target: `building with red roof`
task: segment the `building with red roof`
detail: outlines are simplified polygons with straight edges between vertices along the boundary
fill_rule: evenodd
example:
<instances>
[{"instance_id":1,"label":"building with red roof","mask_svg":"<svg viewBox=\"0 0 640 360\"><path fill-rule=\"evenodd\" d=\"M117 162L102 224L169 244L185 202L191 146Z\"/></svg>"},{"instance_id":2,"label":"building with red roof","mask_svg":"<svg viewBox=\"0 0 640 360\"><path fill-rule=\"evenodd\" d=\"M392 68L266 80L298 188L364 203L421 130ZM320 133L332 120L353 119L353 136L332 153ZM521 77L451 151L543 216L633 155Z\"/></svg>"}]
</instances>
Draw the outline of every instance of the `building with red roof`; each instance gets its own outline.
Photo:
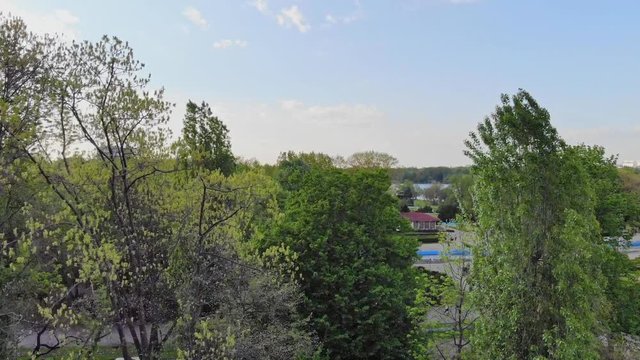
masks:
<instances>
[{"instance_id":1,"label":"building with red roof","mask_svg":"<svg viewBox=\"0 0 640 360\"><path fill-rule=\"evenodd\" d=\"M441 221L438 217L427 213L415 212L404 212L400 214L410 221L412 226L413 230L418 231L433 231L437 230L437 224Z\"/></svg>"}]
</instances>

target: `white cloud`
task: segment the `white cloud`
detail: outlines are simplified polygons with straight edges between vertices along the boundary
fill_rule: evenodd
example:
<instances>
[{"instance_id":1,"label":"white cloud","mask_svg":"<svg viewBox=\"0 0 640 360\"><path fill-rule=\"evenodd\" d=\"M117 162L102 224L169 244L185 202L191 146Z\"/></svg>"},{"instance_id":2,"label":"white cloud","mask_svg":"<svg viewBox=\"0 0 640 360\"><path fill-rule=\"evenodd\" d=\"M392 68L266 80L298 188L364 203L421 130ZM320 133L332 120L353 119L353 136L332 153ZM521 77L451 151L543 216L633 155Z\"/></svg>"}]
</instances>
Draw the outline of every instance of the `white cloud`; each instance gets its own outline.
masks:
<instances>
[{"instance_id":1,"label":"white cloud","mask_svg":"<svg viewBox=\"0 0 640 360\"><path fill-rule=\"evenodd\" d=\"M206 29L208 26L208 24L206 20L202 15L199 10L191 6L187 6L182 13L182 15L186 17L191 23L198 27L202 29Z\"/></svg>"},{"instance_id":2,"label":"white cloud","mask_svg":"<svg viewBox=\"0 0 640 360\"><path fill-rule=\"evenodd\" d=\"M342 104L326 106L312 105L314 106L307 106L302 102L295 100L285 100L280 102L281 109L288 113L291 117L302 122L313 123L320 125L364 126L368 126L381 121L385 118L385 114L374 106L359 104Z\"/></svg>"},{"instance_id":3,"label":"white cloud","mask_svg":"<svg viewBox=\"0 0 640 360\"><path fill-rule=\"evenodd\" d=\"M256 8L259 12L263 13L267 13L268 11L268 5L267 0L255 0L251 2L250 1L250 5Z\"/></svg>"},{"instance_id":4,"label":"white cloud","mask_svg":"<svg viewBox=\"0 0 640 360\"><path fill-rule=\"evenodd\" d=\"M288 28L292 26L296 27L300 32L304 33L310 30L310 26L305 20L304 16L296 5L292 5L291 7L287 8L283 8L277 16L278 25L283 26Z\"/></svg>"},{"instance_id":5,"label":"white cloud","mask_svg":"<svg viewBox=\"0 0 640 360\"><path fill-rule=\"evenodd\" d=\"M222 39L215 42L214 41L213 47L217 49L225 49L231 47L239 47L243 48L248 46L248 42L244 40L240 40L238 39L234 40L230 39Z\"/></svg>"},{"instance_id":6,"label":"white cloud","mask_svg":"<svg viewBox=\"0 0 640 360\"><path fill-rule=\"evenodd\" d=\"M345 24L346 25L350 24L359 20L363 17L363 10L360 1L356 0L354 3L356 9L349 15L344 16L340 16L329 13L325 16L325 25Z\"/></svg>"},{"instance_id":7,"label":"white cloud","mask_svg":"<svg viewBox=\"0 0 640 360\"><path fill-rule=\"evenodd\" d=\"M26 24L29 31L41 34L57 34L62 36L66 40L73 40L78 38L79 33L76 27L81 20L67 9L57 9L51 12L41 12L28 10L20 6L22 2L11 0L0 0L0 8L5 15L21 17Z\"/></svg>"},{"instance_id":8,"label":"white cloud","mask_svg":"<svg viewBox=\"0 0 640 360\"><path fill-rule=\"evenodd\" d=\"M282 109L289 111L296 109L302 108L304 104L302 102L295 100L284 100L280 102L280 104Z\"/></svg>"},{"instance_id":9,"label":"white cloud","mask_svg":"<svg viewBox=\"0 0 640 360\"><path fill-rule=\"evenodd\" d=\"M327 14L325 17L326 22L332 24L334 24L338 22L338 19L334 16L331 14Z\"/></svg>"},{"instance_id":10,"label":"white cloud","mask_svg":"<svg viewBox=\"0 0 640 360\"><path fill-rule=\"evenodd\" d=\"M354 14L347 16L340 17L332 14L327 14L325 17L325 21L329 24L338 24L338 23L347 25L357 21L360 20L361 16L359 13L354 13Z\"/></svg>"}]
</instances>

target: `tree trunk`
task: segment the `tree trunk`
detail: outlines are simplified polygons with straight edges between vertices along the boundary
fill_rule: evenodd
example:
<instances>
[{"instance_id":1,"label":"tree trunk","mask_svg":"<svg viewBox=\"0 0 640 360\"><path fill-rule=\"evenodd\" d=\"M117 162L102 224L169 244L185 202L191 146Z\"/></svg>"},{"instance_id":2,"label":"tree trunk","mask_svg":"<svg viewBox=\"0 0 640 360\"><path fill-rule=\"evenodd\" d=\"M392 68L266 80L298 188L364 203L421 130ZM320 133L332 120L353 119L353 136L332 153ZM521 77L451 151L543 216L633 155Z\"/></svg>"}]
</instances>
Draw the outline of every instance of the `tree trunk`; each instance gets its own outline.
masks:
<instances>
[{"instance_id":1,"label":"tree trunk","mask_svg":"<svg viewBox=\"0 0 640 360\"><path fill-rule=\"evenodd\" d=\"M117 325L116 326L120 342L120 346L121 350L124 360L131 360L131 358L128 352L127 343L124 331L121 323L117 323Z\"/></svg>"}]
</instances>

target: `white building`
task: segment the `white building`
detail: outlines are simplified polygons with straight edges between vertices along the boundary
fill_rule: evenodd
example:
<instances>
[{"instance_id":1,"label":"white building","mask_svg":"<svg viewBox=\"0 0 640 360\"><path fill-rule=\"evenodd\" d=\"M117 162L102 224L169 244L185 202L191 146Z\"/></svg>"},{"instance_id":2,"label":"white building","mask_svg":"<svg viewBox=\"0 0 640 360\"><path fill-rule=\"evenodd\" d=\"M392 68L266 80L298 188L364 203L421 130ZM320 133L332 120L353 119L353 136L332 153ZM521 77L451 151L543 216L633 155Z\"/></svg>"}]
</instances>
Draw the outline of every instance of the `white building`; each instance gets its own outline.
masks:
<instances>
[{"instance_id":1,"label":"white building","mask_svg":"<svg viewBox=\"0 0 640 360\"><path fill-rule=\"evenodd\" d=\"M640 168L640 161L634 161L628 160L622 162L622 167L636 168Z\"/></svg>"}]
</instances>

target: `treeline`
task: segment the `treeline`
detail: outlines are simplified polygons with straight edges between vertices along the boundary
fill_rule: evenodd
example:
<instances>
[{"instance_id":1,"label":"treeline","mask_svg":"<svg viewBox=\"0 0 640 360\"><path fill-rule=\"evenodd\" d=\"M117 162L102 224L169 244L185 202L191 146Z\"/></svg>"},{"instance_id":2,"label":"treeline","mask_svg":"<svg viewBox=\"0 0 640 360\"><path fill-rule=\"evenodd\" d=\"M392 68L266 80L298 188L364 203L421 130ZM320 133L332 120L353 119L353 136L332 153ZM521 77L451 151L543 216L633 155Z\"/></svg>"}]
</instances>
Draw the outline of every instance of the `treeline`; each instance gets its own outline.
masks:
<instances>
[{"instance_id":1,"label":"treeline","mask_svg":"<svg viewBox=\"0 0 640 360\"><path fill-rule=\"evenodd\" d=\"M457 266L454 259L446 275L426 275L413 269L417 240L406 236L410 225L400 216L388 169L397 163L391 156L371 151L339 159L316 153L282 153L276 165L261 165L234 157L227 128L206 103L187 102L182 135L171 143L166 125L172 105L164 100L162 90L150 89L148 75L125 42L108 36L97 42L64 43L50 37L31 34L19 18L1 18L0 31L0 358L55 356L70 359L96 358L103 339L113 331L122 357L198 359L305 359L550 358L556 359L597 358L612 353L598 337L615 338L616 334L640 334L640 291L637 268L620 250L638 227L640 196L635 192L635 174L621 174L601 147L568 146L551 126L549 114L524 91L504 99L465 144L473 166L466 170L464 192L454 193L462 210L458 218L474 260ZM455 174L442 172L432 179L443 182ZM31 331L33 341L17 345ZM445 246L458 246L445 236Z\"/></svg>"},{"instance_id":2,"label":"treeline","mask_svg":"<svg viewBox=\"0 0 640 360\"><path fill-rule=\"evenodd\" d=\"M430 167L420 168L410 167L390 168L390 174L393 182L400 183L407 181L409 181L415 184L420 183L450 183L454 177L470 173L470 167L442 167Z\"/></svg>"}]
</instances>

